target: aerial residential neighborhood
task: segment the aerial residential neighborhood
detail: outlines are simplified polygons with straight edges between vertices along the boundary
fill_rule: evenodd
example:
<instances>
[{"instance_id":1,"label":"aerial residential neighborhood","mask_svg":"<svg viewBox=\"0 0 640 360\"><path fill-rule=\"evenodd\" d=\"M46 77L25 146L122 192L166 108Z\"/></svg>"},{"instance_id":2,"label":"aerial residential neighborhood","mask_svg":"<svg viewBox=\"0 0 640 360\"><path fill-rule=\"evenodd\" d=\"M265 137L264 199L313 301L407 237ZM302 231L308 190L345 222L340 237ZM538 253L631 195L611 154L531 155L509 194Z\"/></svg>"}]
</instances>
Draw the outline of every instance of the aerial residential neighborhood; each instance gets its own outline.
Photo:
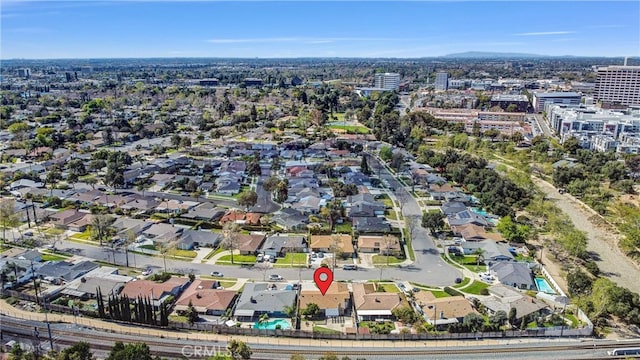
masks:
<instances>
[{"instance_id":1,"label":"aerial residential neighborhood","mask_svg":"<svg viewBox=\"0 0 640 360\"><path fill-rule=\"evenodd\" d=\"M286 38L264 24L265 35L234 38L218 35L199 41L220 52L182 52L191 42L175 43L173 35L163 34L176 50L160 57L139 41L140 52L110 53L108 14L121 21L144 9L143 23L154 23L168 14L218 7L232 15L249 4L186 3L179 10L174 3L83 4L42 3L63 14L101 7L94 20L105 28L102 50L90 46L82 54L65 42L55 51L32 34L68 31L29 3L2 5L3 53L0 70L0 321L0 359L149 359L153 358L278 359L418 358L510 355L514 357L585 358L640 354L640 239L637 226L640 220L640 56L607 53L571 56L547 43L549 56L537 55L517 45L540 38L569 42L563 35L584 36L578 31L513 31L513 50L485 44L487 52L468 51L451 42L440 56L414 53L426 49L407 34L397 38L363 24L372 34L326 37L311 36L299 17L291 16L302 33ZM635 3L623 3L600 12L638 29L626 16L639 8ZM46 20L39 29L21 21L26 9ZM247 12L247 32L265 20ZM371 4L372 14L395 10L379 3ZM417 2L418 9L458 6ZM512 6L532 10L528 1L501 9L509 14ZM326 11L311 3L298 5L322 14ZM31 42L41 44L42 58L31 50ZM314 46L340 49L319 53L309 50ZM391 38L395 44L367 53ZM178 31L203 26L197 20ZM275 16L263 3L252 6ZM352 9L353 4L336 3L337 8ZM403 3L407 18L417 16ZM421 25L405 24L419 34ZM602 27L602 32L617 32L614 27ZM625 33L636 46L640 39ZM591 28L591 40L600 34Z\"/></svg>"}]
</instances>

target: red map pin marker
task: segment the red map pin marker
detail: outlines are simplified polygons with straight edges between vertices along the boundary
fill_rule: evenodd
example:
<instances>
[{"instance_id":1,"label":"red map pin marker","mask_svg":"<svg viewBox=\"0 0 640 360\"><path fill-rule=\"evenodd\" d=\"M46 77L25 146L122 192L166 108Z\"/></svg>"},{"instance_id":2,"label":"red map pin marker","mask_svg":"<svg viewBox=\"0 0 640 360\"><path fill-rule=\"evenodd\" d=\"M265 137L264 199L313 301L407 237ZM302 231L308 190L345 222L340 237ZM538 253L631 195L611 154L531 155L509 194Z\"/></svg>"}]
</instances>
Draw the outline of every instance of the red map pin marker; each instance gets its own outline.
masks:
<instances>
[{"instance_id":1,"label":"red map pin marker","mask_svg":"<svg viewBox=\"0 0 640 360\"><path fill-rule=\"evenodd\" d=\"M323 296L324 296L326 292L330 286L333 280L333 272L327 267L320 267L315 270L314 275L314 280L316 284Z\"/></svg>"}]
</instances>

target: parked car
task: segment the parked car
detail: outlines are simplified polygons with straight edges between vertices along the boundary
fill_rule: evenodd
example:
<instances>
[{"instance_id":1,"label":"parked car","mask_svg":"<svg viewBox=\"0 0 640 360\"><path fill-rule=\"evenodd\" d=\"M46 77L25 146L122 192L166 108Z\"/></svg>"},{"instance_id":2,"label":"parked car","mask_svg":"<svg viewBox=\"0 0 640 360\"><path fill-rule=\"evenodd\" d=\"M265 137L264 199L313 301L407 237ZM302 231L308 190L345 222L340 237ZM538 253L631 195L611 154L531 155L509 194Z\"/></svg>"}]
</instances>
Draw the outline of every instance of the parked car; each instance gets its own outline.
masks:
<instances>
[{"instance_id":1,"label":"parked car","mask_svg":"<svg viewBox=\"0 0 640 360\"><path fill-rule=\"evenodd\" d=\"M264 254L258 254L256 258L256 262L263 262L264 260Z\"/></svg>"},{"instance_id":2,"label":"parked car","mask_svg":"<svg viewBox=\"0 0 640 360\"><path fill-rule=\"evenodd\" d=\"M357 270L357 265L353 264L345 264L344 266L343 264L343 269L346 270Z\"/></svg>"},{"instance_id":3,"label":"parked car","mask_svg":"<svg viewBox=\"0 0 640 360\"><path fill-rule=\"evenodd\" d=\"M272 274L270 275L269 276L269 280L272 281L281 281L285 279L281 276L277 274Z\"/></svg>"},{"instance_id":4,"label":"parked car","mask_svg":"<svg viewBox=\"0 0 640 360\"><path fill-rule=\"evenodd\" d=\"M213 271L212 273L211 271L211 276L218 277L222 277L224 276L223 273L222 273L218 271Z\"/></svg>"},{"instance_id":5,"label":"parked car","mask_svg":"<svg viewBox=\"0 0 640 360\"><path fill-rule=\"evenodd\" d=\"M147 269L145 269L142 273L143 276L147 276L152 274L153 270L149 268Z\"/></svg>"},{"instance_id":6,"label":"parked car","mask_svg":"<svg viewBox=\"0 0 640 360\"><path fill-rule=\"evenodd\" d=\"M317 254L318 259L319 258L324 258L324 253L320 252Z\"/></svg>"}]
</instances>

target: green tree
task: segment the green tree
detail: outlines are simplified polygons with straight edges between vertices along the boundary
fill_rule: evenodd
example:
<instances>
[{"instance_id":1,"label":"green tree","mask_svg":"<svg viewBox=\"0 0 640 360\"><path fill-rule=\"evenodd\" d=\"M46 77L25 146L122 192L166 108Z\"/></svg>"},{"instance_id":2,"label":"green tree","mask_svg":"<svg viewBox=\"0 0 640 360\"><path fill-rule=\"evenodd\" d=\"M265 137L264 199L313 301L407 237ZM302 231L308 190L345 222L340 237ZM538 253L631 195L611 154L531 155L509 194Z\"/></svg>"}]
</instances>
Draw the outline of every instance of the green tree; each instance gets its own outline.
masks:
<instances>
[{"instance_id":1,"label":"green tree","mask_svg":"<svg viewBox=\"0 0 640 360\"><path fill-rule=\"evenodd\" d=\"M361 172L365 175L371 175L371 170L369 166L366 158L365 155L363 155L361 160L360 169L361 167Z\"/></svg>"},{"instance_id":2,"label":"green tree","mask_svg":"<svg viewBox=\"0 0 640 360\"><path fill-rule=\"evenodd\" d=\"M192 325L198 321L200 317L197 311L193 305L191 299L188 304L187 311L186 310L187 318L187 319L190 325Z\"/></svg>"},{"instance_id":3,"label":"green tree","mask_svg":"<svg viewBox=\"0 0 640 360\"><path fill-rule=\"evenodd\" d=\"M512 220L511 216L504 216L499 222L496 227L497 229L507 240L515 242L524 243L529 236L530 232L530 227L527 225L517 223Z\"/></svg>"},{"instance_id":4,"label":"green tree","mask_svg":"<svg viewBox=\"0 0 640 360\"><path fill-rule=\"evenodd\" d=\"M308 319L312 319L316 317L319 313L320 309L318 305L314 303L309 303L306 308L302 311L302 314Z\"/></svg>"},{"instance_id":5,"label":"green tree","mask_svg":"<svg viewBox=\"0 0 640 360\"><path fill-rule=\"evenodd\" d=\"M473 332L478 331L482 328L482 326L484 323L484 319L481 315L474 313L469 313L464 317L463 324L467 326L469 330Z\"/></svg>"},{"instance_id":6,"label":"green tree","mask_svg":"<svg viewBox=\"0 0 640 360\"><path fill-rule=\"evenodd\" d=\"M502 326L508 319L507 313L503 310L499 310L494 314L489 317L489 323L495 326Z\"/></svg>"},{"instance_id":7,"label":"green tree","mask_svg":"<svg viewBox=\"0 0 640 360\"><path fill-rule=\"evenodd\" d=\"M148 345L144 343L131 343L125 344L119 341L115 343L108 356L105 360L153 360L152 354Z\"/></svg>"},{"instance_id":8,"label":"green tree","mask_svg":"<svg viewBox=\"0 0 640 360\"><path fill-rule=\"evenodd\" d=\"M258 195L255 191L249 190L248 190L239 194L237 200L238 205L242 206L247 210L251 207L255 206L258 200Z\"/></svg>"},{"instance_id":9,"label":"green tree","mask_svg":"<svg viewBox=\"0 0 640 360\"><path fill-rule=\"evenodd\" d=\"M237 340L233 339L228 342L227 348L233 359L241 359L245 360L250 358L253 353L249 346L244 342ZM111 359L106 359L109 360Z\"/></svg>"},{"instance_id":10,"label":"green tree","mask_svg":"<svg viewBox=\"0 0 640 360\"><path fill-rule=\"evenodd\" d=\"M439 211L435 211L431 212L427 212L423 213L422 220L422 226L429 229L433 235L444 227L444 221L445 215Z\"/></svg>"},{"instance_id":11,"label":"green tree","mask_svg":"<svg viewBox=\"0 0 640 360\"><path fill-rule=\"evenodd\" d=\"M380 150L380 158L385 161L389 161L391 160L393 156L393 152L390 146L385 146L387 145L383 146L382 146Z\"/></svg>"},{"instance_id":12,"label":"green tree","mask_svg":"<svg viewBox=\"0 0 640 360\"><path fill-rule=\"evenodd\" d=\"M72 346L61 351L55 358L55 360L93 360L94 358L93 354L90 350L90 345L86 342L82 341Z\"/></svg>"},{"instance_id":13,"label":"green tree","mask_svg":"<svg viewBox=\"0 0 640 360\"><path fill-rule=\"evenodd\" d=\"M579 140L575 137L571 136L563 142L562 146L565 152L569 154L576 154L577 150L581 148Z\"/></svg>"}]
</instances>

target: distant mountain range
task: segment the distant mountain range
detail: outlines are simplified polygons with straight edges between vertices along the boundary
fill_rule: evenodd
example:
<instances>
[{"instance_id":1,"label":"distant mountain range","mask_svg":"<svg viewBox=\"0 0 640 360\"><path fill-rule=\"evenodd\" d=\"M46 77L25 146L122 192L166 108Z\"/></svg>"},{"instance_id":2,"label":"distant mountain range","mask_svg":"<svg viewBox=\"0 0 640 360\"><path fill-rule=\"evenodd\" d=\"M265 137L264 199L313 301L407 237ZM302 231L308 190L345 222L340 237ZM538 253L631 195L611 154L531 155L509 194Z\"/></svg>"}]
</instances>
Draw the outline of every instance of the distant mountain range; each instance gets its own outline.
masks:
<instances>
[{"instance_id":1,"label":"distant mountain range","mask_svg":"<svg viewBox=\"0 0 640 360\"><path fill-rule=\"evenodd\" d=\"M547 55L534 54L522 53L512 53L492 52L488 52L470 51L468 52L456 53L443 56L445 58L536 58L551 57ZM564 57L571 57L569 56L561 56Z\"/></svg>"}]
</instances>

